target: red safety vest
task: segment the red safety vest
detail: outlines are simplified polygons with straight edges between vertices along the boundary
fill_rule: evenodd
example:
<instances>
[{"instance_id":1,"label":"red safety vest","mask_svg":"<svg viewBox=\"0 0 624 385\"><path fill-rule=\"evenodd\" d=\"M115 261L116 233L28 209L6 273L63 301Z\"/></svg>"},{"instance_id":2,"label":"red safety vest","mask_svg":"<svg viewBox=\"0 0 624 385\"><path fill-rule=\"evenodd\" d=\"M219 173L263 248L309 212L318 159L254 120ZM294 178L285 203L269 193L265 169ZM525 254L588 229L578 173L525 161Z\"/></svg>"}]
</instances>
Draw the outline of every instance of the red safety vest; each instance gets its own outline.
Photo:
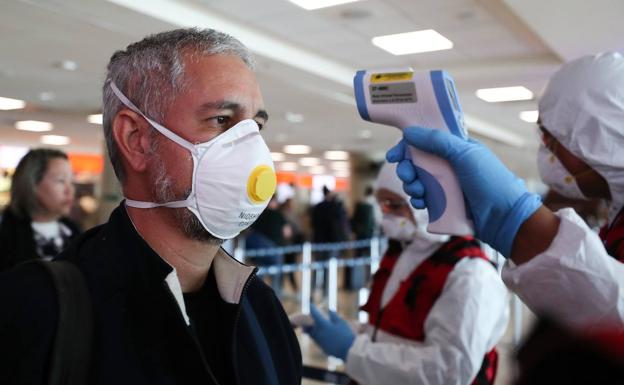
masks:
<instances>
[{"instance_id":1,"label":"red safety vest","mask_svg":"<svg viewBox=\"0 0 624 385\"><path fill-rule=\"evenodd\" d=\"M380 262L380 266L373 278L371 292L367 302L361 309L369 313L369 323L375 329L371 340L375 341L377 330L381 330L396 336L416 341L424 341L425 337L424 324L431 309L441 294L448 276L456 264L463 258L480 258L490 262L475 239L468 237L452 237L449 241L414 269L410 275L401 284L397 292L382 310L381 305L382 294L402 250L395 248L389 248ZM493 384L497 368L497 349L493 349L485 355L481 369L472 384Z\"/></svg>"},{"instance_id":2,"label":"red safety vest","mask_svg":"<svg viewBox=\"0 0 624 385\"><path fill-rule=\"evenodd\" d=\"M605 225L601 230L599 235L609 255L624 263L624 207L616 217L611 226Z\"/></svg>"}]
</instances>

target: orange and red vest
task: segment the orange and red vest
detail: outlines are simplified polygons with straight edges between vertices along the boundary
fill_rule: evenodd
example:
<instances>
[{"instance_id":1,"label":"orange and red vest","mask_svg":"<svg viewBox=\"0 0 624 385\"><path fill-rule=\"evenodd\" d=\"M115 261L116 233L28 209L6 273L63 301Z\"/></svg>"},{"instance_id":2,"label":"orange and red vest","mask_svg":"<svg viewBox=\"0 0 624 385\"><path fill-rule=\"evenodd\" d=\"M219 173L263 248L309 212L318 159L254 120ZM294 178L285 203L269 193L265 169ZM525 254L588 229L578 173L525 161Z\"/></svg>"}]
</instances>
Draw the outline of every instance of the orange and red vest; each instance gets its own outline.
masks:
<instances>
[{"instance_id":1,"label":"orange and red vest","mask_svg":"<svg viewBox=\"0 0 624 385\"><path fill-rule=\"evenodd\" d=\"M379 268L373 278L371 292L367 302L361 309L369 314L369 324L375 328L372 338L374 342L378 330L413 341L424 341L426 336L424 326L427 317L434 304L441 295L448 276L459 261L464 258L480 258L490 262L475 239L468 237L452 237L451 239L414 269L410 275L401 284L397 292L382 310L381 305L381 300L383 292L395 265L402 251L400 247L390 247L382 258ZM485 355L481 369L472 384L493 384L496 372L498 355L495 348Z\"/></svg>"}]
</instances>

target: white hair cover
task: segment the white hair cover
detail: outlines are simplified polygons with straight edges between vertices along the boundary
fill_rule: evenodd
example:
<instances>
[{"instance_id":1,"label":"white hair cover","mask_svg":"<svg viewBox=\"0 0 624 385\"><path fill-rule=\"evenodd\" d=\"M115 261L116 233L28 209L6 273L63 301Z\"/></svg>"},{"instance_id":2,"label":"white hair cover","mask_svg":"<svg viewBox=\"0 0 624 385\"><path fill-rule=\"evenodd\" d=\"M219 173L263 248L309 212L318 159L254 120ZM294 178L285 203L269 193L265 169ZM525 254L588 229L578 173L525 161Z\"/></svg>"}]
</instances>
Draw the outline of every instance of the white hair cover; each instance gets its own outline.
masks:
<instances>
[{"instance_id":1,"label":"white hair cover","mask_svg":"<svg viewBox=\"0 0 624 385\"><path fill-rule=\"evenodd\" d=\"M608 221L612 221L624 204L624 58L618 53L603 53L581 57L566 64L553 75L539 102L539 115L542 126L552 134L566 149L586 163L605 178L609 186L612 198Z\"/></svg>"}]
</instances>

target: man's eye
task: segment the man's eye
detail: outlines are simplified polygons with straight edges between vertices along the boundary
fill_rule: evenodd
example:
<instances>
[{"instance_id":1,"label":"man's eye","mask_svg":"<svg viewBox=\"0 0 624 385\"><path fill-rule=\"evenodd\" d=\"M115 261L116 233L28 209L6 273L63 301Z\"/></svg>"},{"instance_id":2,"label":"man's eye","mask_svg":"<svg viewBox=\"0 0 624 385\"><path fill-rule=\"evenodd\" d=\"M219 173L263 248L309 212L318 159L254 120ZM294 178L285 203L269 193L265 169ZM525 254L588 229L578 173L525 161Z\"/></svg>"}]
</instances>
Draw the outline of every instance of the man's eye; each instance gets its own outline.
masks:
<instances>
[{"instance_id":1,"label":"man's eye","mask_svg":"<svg viewBox=\"0 0 624 385\"><path fill-rule=\"evenodd\" d=\"M220 125L222 125L228 123L229 119L229 117L227 116L218 116L214 118L216 122Z\"/></svg>"}]
</instances>

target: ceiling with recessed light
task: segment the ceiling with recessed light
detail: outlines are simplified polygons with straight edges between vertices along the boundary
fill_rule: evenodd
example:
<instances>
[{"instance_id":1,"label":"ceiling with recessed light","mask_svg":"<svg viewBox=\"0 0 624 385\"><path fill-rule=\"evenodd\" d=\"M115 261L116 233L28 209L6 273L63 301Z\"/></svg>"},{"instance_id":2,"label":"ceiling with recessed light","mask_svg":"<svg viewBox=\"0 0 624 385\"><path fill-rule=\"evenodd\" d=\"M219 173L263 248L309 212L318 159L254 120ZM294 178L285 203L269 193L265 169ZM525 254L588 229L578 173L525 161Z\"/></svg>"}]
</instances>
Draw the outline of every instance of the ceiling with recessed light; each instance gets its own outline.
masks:
<instances>
[{"instance_id":1,"label":"ceiling with recessed light","mask_svg":"<svg viewBox=\"0 0 624 385\"><path fill-rule=\"evenodd\" d=\"M79 152L102 152L101 125L87 122L87 115L99 113L101 86L106 64L112 53L147 34L181 26L215 27L234 34L258 54L258 76L270 116L269 123L263 133L273 151L281 152L286 144L308 144L315 155L327 150L345 150L380 159L385 151L399 136L399 130L362 121L357 113L350 84L355 70L364 69L412 67L416 70L445 69L454 77L471 134L490 145L513 170L526 177L535 177L536 134L532 114L522 115L530 122L520 119L520 112L536 110L536 102L549 77L561 63L587 53L624 49L622 15L624 11L624 2L616 0L585 1L581 0L362 0L314 10L307 10L287 0L153 0L149 1L119 0L88 2L77 0L4 0L0 11L0 96L26 101L26 108L0 111L0 144L38 146L42 133L15 130L15 122L29 120L51 122L54 128L44 134L67 136L72 142L63 148ZM432 29L453 44L451 49L396 56L374 45L371 40L376 37ZM489 103L475 96L479 88L523 86L535 95L530 100ZM296 162L298 158L288 155L285 160Z\"/></svg>"}]
</instances>

